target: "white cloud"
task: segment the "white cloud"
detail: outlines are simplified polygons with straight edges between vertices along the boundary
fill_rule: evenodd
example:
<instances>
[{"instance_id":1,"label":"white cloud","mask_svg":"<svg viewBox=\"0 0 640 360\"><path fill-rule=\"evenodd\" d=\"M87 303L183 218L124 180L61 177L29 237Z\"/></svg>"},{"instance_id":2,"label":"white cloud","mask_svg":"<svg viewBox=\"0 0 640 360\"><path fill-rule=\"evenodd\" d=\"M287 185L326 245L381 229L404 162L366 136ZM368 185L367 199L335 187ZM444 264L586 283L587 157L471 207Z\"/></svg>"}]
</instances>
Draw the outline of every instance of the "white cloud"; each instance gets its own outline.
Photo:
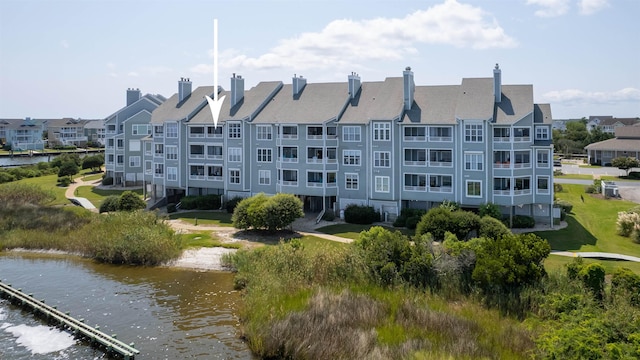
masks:
<instances>
[{"instance_id":1,"label":"white cloud","mask_svg":"<svg viewBox=\"0 0 640 360\"><path fill-rule=\"evenodd\" d=\"M608 0L581 0L578 2L578 6L582 15L590 15L595 13L611 5Z\"/></svg>"},{"instance_id":2,"label":"white cloud","mask_svg":"<svg viewBox=\"0 0 640 360\"><path fill-rule=\"evenodd\" d=\"M60 43L60 44L63 48L68 49L70 46L69 42L66 40L62 40Z\"/></svg>"},{"instance_id":3,"label":"white cloud","mask_svg":"<svg viewBox=\"0 0 640 360\"><path fill-rule=\"evenodd\" d=\"M116 65L114 63L110 62L106 64L106 67L111 70L115 69L116 67Z\"/></svg>"},{"instance_id":4,"label":"white cloud","mask_svg":"<svg viewBox=\"0 0 640 360\"><path fill-rule=\"evenodd\" d=\"M541 17L555 17L563 15L568 12L569 8L569 4L570 0L527 0L527 5L536 5L542 8L535 12L535 15Z\"/></svg>"},{"instance_id":5,"label":"white cloud","mask_svg":"<svg viewBox=\"0 0 640 360\"><path fill-rule=\"evenodd\" d=\"M575 105L582 104L586 105L595 104L612 104L626 102L640 102L640 89L632 88L624 88L620 90L611 92L589 92L576 89L571 89L547 92L543 96L544 101L552 103L560 103L568 105Z\"/></svg>"},{"instance_id":6,"label":"white cloud","mask_svg":"<svg viewBox=\"0 0 640 360\"><path fill-rule=\"evenodd\" d=\"M479 7L459 3L455 0L446 0L442 3L423 10L419 10L409 14L403 18L380 18L361 20L344 19L332 21L322 31L302 33L294 37L280 40L278 45L261 55L254 57L232 51L219 54L221 67L242 71L248 69L266 69L283 68L300 70L311 69L344 68L362 67L362 62L374 60L399 60L418 53L416 46L420 44L441 44L464 48L482 49L495 48L508 48L517 46L517 41L506 34L494 18ZM212 72L212 65L198 64L191 68L192 72L201 73Z\"/></svg>"}]
</instances>

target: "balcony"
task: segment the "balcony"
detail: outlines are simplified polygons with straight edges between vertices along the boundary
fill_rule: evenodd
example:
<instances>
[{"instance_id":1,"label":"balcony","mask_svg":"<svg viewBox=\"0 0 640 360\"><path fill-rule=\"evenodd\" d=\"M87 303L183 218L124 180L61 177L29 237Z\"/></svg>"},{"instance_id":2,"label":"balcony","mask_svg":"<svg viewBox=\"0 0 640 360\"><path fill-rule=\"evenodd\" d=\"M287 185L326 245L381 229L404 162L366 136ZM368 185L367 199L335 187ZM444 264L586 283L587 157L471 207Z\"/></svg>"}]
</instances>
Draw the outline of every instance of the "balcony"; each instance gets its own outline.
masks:
<instances>
[{"instance_id":1,"label":"balcony","mask_svg":"<svg viewBox=\"0 0 640 360\"><path fill-rule=\"evenodd\" d=\"M432 142L450 142L452 141L452 137L450 136L429 136L429 141Z\"/></svg>"},{"instance_id":2,"label":"balcony","mask_svg":"<svg viewBox=\"0 0 640 360\"><path fill-rule=\"evenodd\" d=\"M319 188L323 187L323 182L317 182L313 181L311 182L307 182L307 187L321 187Z\"/></svg>"},{"instance_id":3,"label":"balcony","mask_svg":"<svg viewBox=\"0 0 640 360\"><path fill-rule=\"evenodd\" d=\"M192 180L204 180L207 178L203 175L205 174L190 174L189 179Z\"/></svg>"},{"instance_id":4,"label":"balcony","mask_svg":"<svg viewBox=\"0 0 640 360\"><path fill-rule=\"evenodd\" d=\"M440 193L451 193L453 192L453 188L450 186L430 186L429 188L429 192Z\"/></svg>"},{"instance_id":5,"label":"balcony","mask_svg":"<svg viewBox=\"0 0 640 360\"><path fill-rule=\"evenodd\" d=\"M404 190L409 191L426 191L426 187L425 185L419 186L408 185L404 185Z\"/></svg>"},{"instance_id":6,"label":"balcony","mask_svg":"<svg viewBox=\"0 0 640 360\"><path fill-rule=\"evenodd\" d=\"M298 181L290 181L282 180L281 182L280 180L280 185L285 186L298 186Z\"/></svg>"},{"instance_id":7,"label":"balcony","mask_svg":"<svg viewBox=\"0 0 640 360\"><path fill-rule=\"evenodd\" d=\"M208 175L207 180L213 181L217 181L221 182L223 181L223 177L221 176L209 176Z\"/></svg>"}]
</instances>

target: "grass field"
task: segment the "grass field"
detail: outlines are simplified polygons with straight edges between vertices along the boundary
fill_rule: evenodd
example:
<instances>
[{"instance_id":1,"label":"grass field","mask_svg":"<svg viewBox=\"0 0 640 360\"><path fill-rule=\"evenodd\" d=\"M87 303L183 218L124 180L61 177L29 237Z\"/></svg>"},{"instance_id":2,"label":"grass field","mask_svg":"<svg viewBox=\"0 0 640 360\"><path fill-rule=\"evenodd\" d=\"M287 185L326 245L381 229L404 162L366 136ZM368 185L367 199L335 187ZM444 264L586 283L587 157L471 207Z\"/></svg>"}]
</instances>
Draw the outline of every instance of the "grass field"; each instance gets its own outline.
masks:
<instances>
[{"instance_id":1,"label":"grass field","mask_svg":"<svg viewBox=\"0 0 640 360\"><path fill-rule=\"evenodd\" d=\"M226 248L237 249L241 247L241 245L236 243L223 243L218 240L215 236L212 236L211 232L201 232L197 233L181 234L182 246L183 249L191 248L210 247L221 247Z\"/></svg>"},{"instance_id":2,"label":"grass field","mask_svg":"<svg viewBox=\"0 0 640 360\"><path fill-rule=\"evenodd\" d=\"M607 274L611 274L617 267L624 267L628 268L637 274L640 274L640 263L625 261L607 260L584 258L585 264L595 263L599 263L604 266ZM565 265L572 261L572 257L561 256L552 254L544 261L545 268L548 273L559 271L561 272L565 270Z\"/></svg>"},{"instance_id":3,"label":"grass field","mask_svg":"<svg viewBox=\"0 0 640 360\"><path fill-rule=\"evenodd\" d=\"M97 180L102 179L103 174L101 171L100 173L85 175L87 176L82 177L82 181L86 181L85 182L89 181L93 181Z\"/></svg>"},{"instance_id":4,"label":"grass field","mask_svg":"<svg viewBox=\"0 0 640 360\"><path fill-rule=\"evenodd\" d=\"M103 201L109 196L114 195L118 196L122 194L125 190L109 190L99 189L95 187L91 186L81 186L77 188L75 195L78 197L82 197L87 198L95 207L99 208ZM130 190L142 196L142 189L137 189L135 190Z\"/></svg>"},{"instance_id":5,"label":"grass field","mask_svg":"<svg viewBox=\"0 0 640 360\"><path fill-rule=\"evenodd\" d=\"M607 252L625 254L635 256L640 256L640 245L634 243L629 239L616 234L616 228L617 212L625 211L637 205L632 202L613 199L607 200L600 198L593 197L589 194L584 194L584 185L563 184L563 192L556 193L557 198L569 201L574 206L571 214L567 216L566 220L568 224L567 228L555 231L536 232L538 235L548 240L553 250Z\"/></svg>"},{"instance_id":6,"label":"grass field","mask_svg":"<svg viewBox=\"0 0 640 360\"><path fill-rule=\"evenodd\" d=\"M66 187L60 187L56 185L58 179L57 175L49 175L40 177L23 179L18 181L18 183L33 184L40 186L43 189L49 189L53 192L55 196L55 200L50 205L72 205L65 197Z\"/></svg>"},{"instance_id":7,"label":"grass field","mask_svg":"<svg viewBox=\"0 0 640 360\"><path fill-rule=\"evenodd\" d=\"M170 214L169 217L171 219L178 219L195 225L197 219L197 224L202 225L213 225L227 227L232 227L231 214L226 212L214 211L191 211L187 212L179 212Z\"/></svg>"},{"instance_id":8,"label":"grass field","mask_svg":"<svg viewBox=\"0 0 640 360\"><path fill-rule=\"evenodd\" d=\"M562 175L554 175L554 178L567 179L587 180L593 180L593 175L589 174L566 174Z\"/></svg>"}]
</instances>

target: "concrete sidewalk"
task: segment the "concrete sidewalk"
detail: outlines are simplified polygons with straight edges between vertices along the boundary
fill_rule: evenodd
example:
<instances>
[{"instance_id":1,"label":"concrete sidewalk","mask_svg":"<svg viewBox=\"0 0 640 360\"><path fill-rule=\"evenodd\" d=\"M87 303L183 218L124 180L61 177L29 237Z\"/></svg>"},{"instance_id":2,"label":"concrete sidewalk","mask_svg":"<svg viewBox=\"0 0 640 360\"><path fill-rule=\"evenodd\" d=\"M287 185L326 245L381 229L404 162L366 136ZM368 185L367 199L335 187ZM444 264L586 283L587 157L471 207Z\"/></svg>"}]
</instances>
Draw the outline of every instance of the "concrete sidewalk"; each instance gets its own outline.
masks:
<instances>
[{"instance_id":1,"label":"concrete sidewalk","mask_svg":"<svg viewBox=\"0 0 640 360\"><path fill-rule=\"evenodd\" d=\"M80 178L76 178L72 184L70 184L65 193L65 197L69 200L76 205L81 206L86 209L96 212L99 210L87 199L80 197L75 196L76 191L78 187L83 186L96 186L100 185L101 181L100 179L92 181L84 181Z\"/></svg>"}]
</instances>

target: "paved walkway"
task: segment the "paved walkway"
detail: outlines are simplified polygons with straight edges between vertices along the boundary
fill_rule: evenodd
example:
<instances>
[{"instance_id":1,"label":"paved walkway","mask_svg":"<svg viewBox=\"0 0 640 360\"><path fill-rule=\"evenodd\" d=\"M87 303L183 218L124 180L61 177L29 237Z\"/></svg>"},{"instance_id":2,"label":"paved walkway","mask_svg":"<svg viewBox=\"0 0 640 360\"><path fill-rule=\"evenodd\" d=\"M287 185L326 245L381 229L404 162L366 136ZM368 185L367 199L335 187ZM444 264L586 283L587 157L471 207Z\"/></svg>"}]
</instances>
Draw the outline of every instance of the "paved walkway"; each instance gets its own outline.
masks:
<instances>
[{"instance_id":1,"label":"paved walkway","mask_svg":"<svg viewBox=\"0 0 640 360\"><path fill-rule=\"evenodd\" d=\"M595 258L602 259L619 260L623 260L635 262L640 262L640 258L632 256L620 254L599 252L580 252L558 251L552 251L551 254L556 255L572 257Z\"/></svg>"},{"instance_id":2,"label":"paved walkway","mask_svg":"<svg viewBox=\"0 0 640 360\"><path fill-rule=\"evenodd\" d=\"M76 196L76 191L78 187L83 186L97 186L101 184L101 179L90 181L83 181L81 177L77 177L72 184L70 184L65 193L65 197L75 204L95 212L98 212L98 210L88 199Z\"/></svg>"}]
</instances>

